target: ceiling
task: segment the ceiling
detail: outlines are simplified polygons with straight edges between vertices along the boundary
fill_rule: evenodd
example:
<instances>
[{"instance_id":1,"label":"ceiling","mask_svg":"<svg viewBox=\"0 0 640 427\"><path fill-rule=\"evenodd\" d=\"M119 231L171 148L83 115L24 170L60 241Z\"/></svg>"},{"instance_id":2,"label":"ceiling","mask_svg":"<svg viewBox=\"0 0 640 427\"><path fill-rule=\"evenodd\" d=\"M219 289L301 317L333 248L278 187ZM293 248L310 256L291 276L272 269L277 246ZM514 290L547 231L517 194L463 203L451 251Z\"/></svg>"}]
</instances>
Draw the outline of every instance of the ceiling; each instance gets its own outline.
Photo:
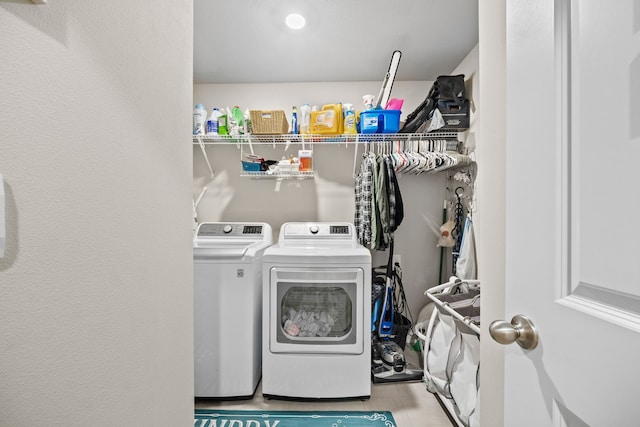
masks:
<instances>
[{"instance_id":1,"label":"ceiling","mask_svg":"<svg viewBox=\"0 0 640 427\"><path fill-rule=\"evenodd\" d=\"M402 54L396 81L424 80L434 80L438 75L450 73L478 42L478 0L194 0L194 84L314 82L382 81L387 70L394 50L400 50ZM288 13L299 13L306 18L306 26L300 30L289 29L283 22Z\"/></svg>"}]
</instances>

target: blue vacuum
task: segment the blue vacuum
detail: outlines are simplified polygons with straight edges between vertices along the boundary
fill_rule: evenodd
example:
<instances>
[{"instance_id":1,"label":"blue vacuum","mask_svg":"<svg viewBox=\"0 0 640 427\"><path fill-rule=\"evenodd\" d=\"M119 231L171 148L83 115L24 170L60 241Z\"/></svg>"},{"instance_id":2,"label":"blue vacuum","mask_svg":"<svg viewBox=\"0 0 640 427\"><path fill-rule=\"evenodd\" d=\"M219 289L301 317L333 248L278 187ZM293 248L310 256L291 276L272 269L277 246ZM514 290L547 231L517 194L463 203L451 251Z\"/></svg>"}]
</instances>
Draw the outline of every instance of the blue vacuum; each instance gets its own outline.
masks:
<instances>
[{"instance_id":1,"label":"blue vacuum","mask_svg":"<svg viewBox=\"0 0 640 427\"><path fill-rule=\"evenodd\" d=\"M393 253L393 241L391 239L389 261L384 276L377 275L375 270L372 275L372 320L371 324L372 340L372 383L388 383L404 381L422 381L423 371L417 367L407 364L403 350L404 342L402 348L394 339L403 339L407 336L396 337L396 331L393 326L396 313L395 294L396 288L400 288L399 293L404 296L402 285L398 271L401 267L392 265Z\"/></svg>"}]
</instances>

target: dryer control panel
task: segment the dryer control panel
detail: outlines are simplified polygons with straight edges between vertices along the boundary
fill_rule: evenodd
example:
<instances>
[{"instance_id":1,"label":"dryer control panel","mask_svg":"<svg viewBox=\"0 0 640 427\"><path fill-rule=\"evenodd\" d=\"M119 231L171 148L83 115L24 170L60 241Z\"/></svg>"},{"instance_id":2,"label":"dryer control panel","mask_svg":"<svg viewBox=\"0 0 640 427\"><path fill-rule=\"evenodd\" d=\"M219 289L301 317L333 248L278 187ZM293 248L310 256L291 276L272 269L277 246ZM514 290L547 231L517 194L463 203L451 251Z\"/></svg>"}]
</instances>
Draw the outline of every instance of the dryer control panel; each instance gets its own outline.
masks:
<instances>
[{"instance_id":1,"label":"dryer control panel","mask_svg":"<svg viewBox=\"0 0 640 427\"><path fill-rule=\"evenodd\" d=\"M198 228L197 237L223 237L227 236L238 237L246 237L255 238L264 234L264 224L225 223L202 223Z\"/></svg>"},{"instance_id":2,"label":"dryer control panel","mask_svg":"<svg viewBox=\"0 0 640 427\"><path fill-rule=\"evenodd\" d=\"M280 241L285 240L308 239L325 239L335 241L350 241L355 238L354 227L351 223L314 223L293 222L283 224L280 234Z\"/></svg>"}]
</instances>

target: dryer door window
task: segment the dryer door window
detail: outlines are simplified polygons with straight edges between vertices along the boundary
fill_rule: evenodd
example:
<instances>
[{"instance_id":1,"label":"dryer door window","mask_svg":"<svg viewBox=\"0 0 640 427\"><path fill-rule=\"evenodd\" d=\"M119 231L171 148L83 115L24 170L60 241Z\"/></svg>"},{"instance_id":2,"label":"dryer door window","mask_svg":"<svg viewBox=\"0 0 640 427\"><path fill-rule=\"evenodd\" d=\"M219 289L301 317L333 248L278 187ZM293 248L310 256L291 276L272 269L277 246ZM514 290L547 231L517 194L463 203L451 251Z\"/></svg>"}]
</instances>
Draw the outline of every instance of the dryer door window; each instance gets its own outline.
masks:
<instances>
[{"instance_id":1,"label":"dryer door window","mask_svg":"<svg viewBox=\"0 0 640 427\"><path fill-rule=\"evenodd\" d=\"M359 268L274 268L270 272L270 302L269 311L270 349L275 352L336 353L359 353L363 351L364 321L364 299L363 295L364 283L364 271Z\"/></svg>"},{"instance_id":2,"label":"dryer door window","mask_svg":"<svg viewBox=\"0 0 640 427\"><path fill-rule=\"evenodd\" d=\"M279 314L282 334L277 338L281 342L290 342L299 339L310 339L320 342L330 342L347 339L353 328L355 314L353 310L355 291L355 283L331 284L319 284L280 286L284 293L280 301Z\"/></svg>"}]
</instances>

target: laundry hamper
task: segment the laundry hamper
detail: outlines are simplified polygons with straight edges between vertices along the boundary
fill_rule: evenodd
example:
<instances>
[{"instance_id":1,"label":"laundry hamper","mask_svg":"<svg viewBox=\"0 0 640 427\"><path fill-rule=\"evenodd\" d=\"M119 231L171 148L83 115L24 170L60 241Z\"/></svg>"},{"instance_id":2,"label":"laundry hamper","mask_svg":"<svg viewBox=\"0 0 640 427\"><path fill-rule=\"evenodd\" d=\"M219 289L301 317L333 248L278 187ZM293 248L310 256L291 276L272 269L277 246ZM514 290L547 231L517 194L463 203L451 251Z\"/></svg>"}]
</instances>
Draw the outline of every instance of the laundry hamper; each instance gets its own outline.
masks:
<instances>
[{"instance_id":1,"label":"laundry hamper","mask_svg":"<svg viewBox=\"0 0 640 427\"><path fill-rule=\"evenodd\" d=\"M424 379L428 391L436 395L461 427L477 426L477 404L479 397L478 371L479 367L479 341L480 289L478 281L465 281L452 277L450 281L430 289L425 293L436 305L428 322L420 322L415 325L415 332L421 343L423 355Z\"/></svg>"},{"instance_id":2,"label":"laundry hamper","mask_svg":"<svg viewBox=\"0 0 640 427\"><path fill-rule=\"evenodd\" d=\"M453 354L457 354L456 355L451 365L451 369L449 381L449 389L457 416L465 426L471 426L472 415L476 412L479 393L479 373L480 341L478 335L463 321L453 318L457 329L456 336L452 344Z\"/></svg>"}]
</instances>

